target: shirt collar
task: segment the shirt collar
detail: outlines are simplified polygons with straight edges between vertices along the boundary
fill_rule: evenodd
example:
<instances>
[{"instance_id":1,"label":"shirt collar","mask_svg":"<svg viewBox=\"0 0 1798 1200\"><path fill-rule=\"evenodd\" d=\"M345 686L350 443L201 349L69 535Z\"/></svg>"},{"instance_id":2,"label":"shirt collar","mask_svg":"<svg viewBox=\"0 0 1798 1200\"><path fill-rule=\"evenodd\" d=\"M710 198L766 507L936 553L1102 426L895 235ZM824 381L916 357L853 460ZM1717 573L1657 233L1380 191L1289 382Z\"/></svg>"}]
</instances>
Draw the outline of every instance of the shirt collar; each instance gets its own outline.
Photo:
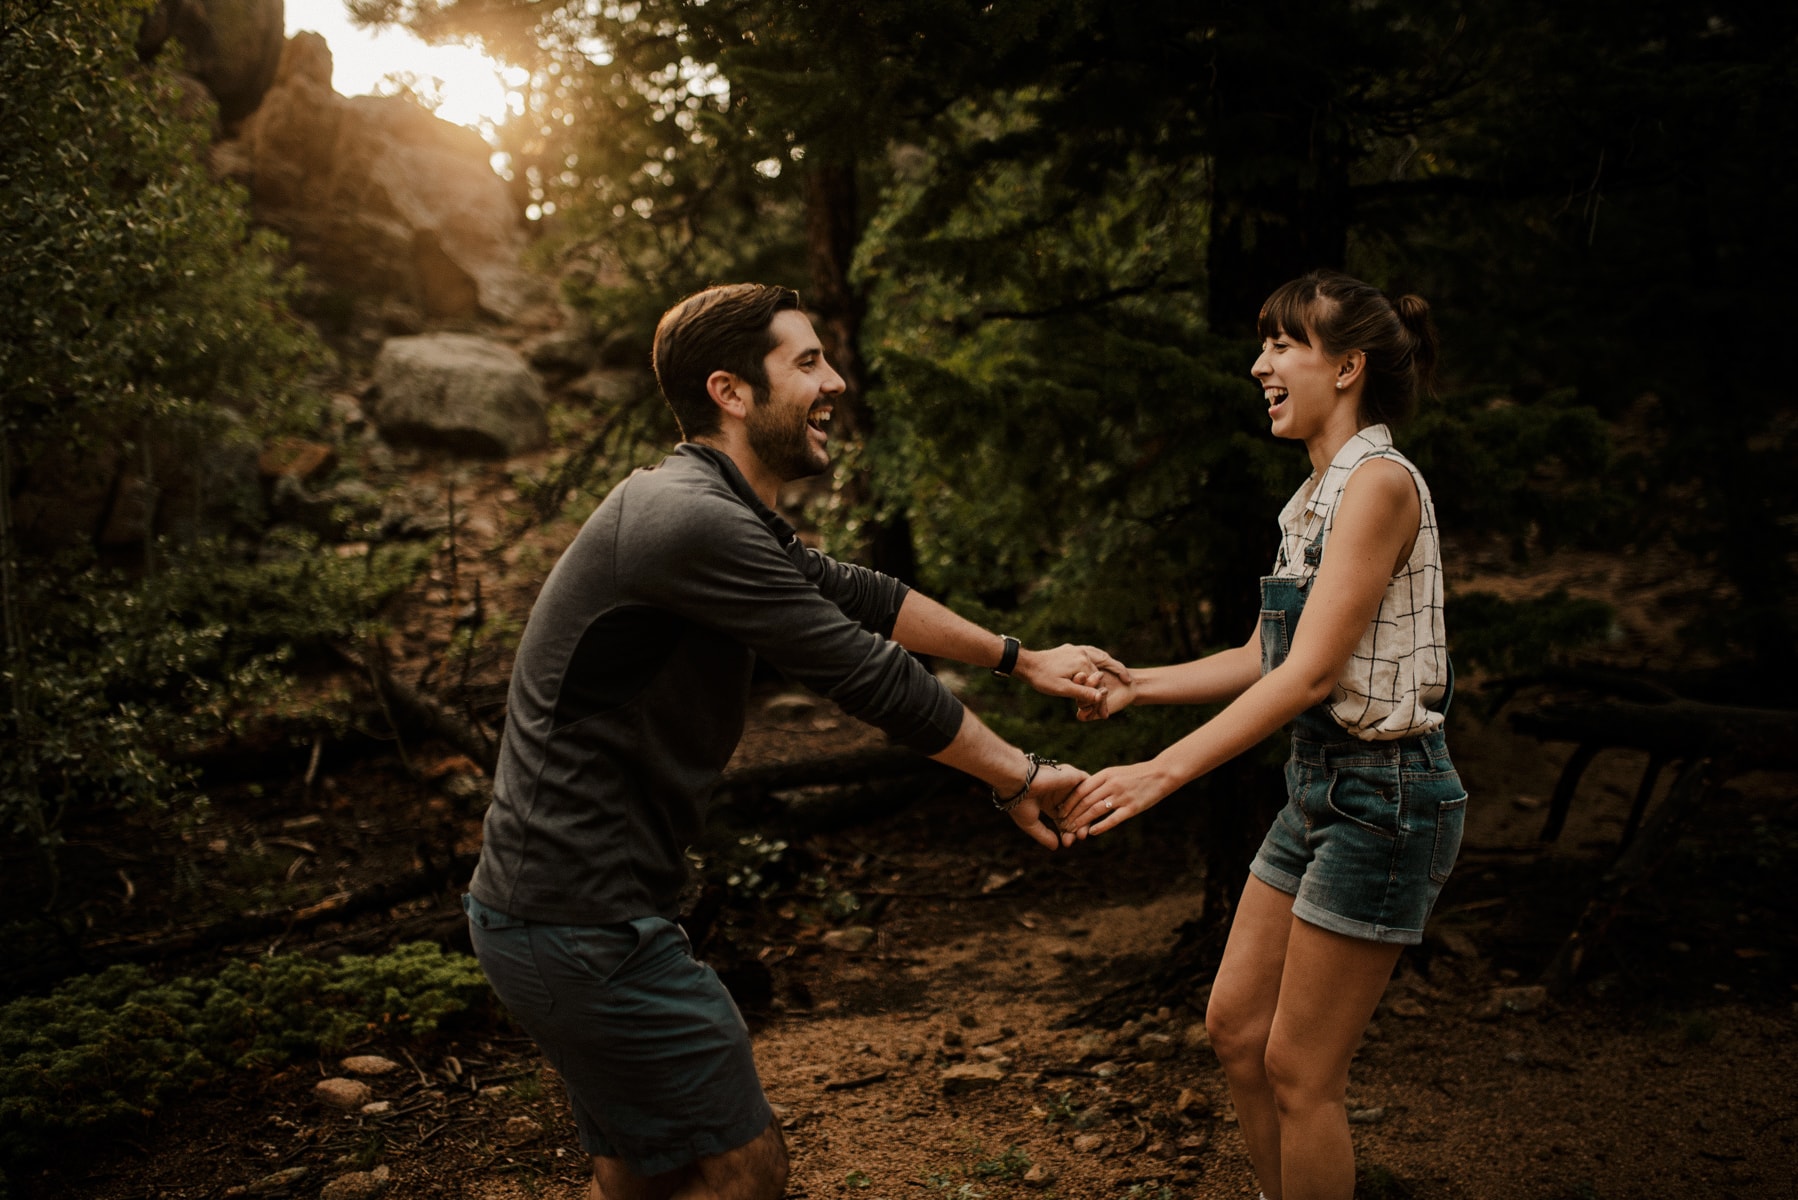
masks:
<instances>
[{"instance_id":1,"label":"shirt collar","mask_svg":"<svg viewBox=\"0 0 1798 1200\"><path fill-rule=\"evenodd\" d=\"M1393 446L1390 428L1384 424L1375 424L1361 429L1340 447L1321 478L1317 480L1305 507L1308 512L1322 514L1332 507L1339 496L1353 467L1370 454Z\"/></svg>"},{"instance_id":2,"label":"shirt collar","mask_svg":"<svg viewBox=\"0 0 1798 1200\"><path fill-rule=\"evenodd\" d=\"M713 447L691 442L679 443L671 456L691 459L712 465L737 497L744 502L775 535L782 546L786 546L797 535L792 526L760 499L729 455Z\"/></svg>"}]
</instances>

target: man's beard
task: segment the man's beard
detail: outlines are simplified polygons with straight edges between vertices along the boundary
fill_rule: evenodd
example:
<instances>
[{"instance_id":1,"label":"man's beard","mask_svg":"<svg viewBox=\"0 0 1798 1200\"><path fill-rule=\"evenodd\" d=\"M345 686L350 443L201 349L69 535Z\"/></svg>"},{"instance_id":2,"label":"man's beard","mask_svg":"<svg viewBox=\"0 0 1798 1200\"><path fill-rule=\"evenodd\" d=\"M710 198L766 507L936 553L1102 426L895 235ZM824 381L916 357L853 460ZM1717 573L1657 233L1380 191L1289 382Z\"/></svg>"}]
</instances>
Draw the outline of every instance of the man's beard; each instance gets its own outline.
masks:
<instances>
[{"instance_id":1,"label":"man's beard","mask_svg":"<svg viewBox=\"0 0 1798 1200\"><path fill-rule=\"evenodd\" d=\"M784 482L817 475L829 468L826 452L812 445L807 420L809 409L789 413L775 411L769 402L769 393L763 389L752 388L753 403L745 423L749 446L764 466Z\"/></svg>"}]
</instances>

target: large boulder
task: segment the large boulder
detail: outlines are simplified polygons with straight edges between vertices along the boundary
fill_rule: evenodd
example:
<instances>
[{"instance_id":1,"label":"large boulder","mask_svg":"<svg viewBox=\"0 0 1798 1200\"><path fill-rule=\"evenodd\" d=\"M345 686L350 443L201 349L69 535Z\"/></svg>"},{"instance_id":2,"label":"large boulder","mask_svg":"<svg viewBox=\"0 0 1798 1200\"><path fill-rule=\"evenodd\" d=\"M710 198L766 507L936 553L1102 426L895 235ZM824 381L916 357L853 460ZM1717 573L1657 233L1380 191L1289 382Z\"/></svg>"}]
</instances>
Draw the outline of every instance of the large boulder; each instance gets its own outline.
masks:
<instances>
[{"instance_id":1,"label":"large boulder","mask_svg":"<svg viewBox=\"0 0 1798 1200\"><path fill-rule=\"evenodd\" d=\"M221 121L230 128L254 111L276 78L284 43L284 0L159 0L145 15L137 41L138 54L146 60L156 55L172 37L184 48L187 72L199 79L217 102Z\"/></svg>"},{"instance_id":2,"label":"large boulder","mask_svg":"<svg viewBox=\"0 0 1798 1200\"><path fill-rule=\"evenodd\" d=\"M234 140L219 146L216 163L248 186L256 219L285 233L298 257L321 279L357 296L395 297L433 318L454 320L486 316L506 320L518 316L534 296L534 286L520 265L526 237L509 192L490 166L491 149L474 130L444 121L399 97L342 97L333 90L331 50L318 34L304 31L287 40L274 85Z\"/></svg>"},{"instance_id":3,"label":"large boulder","mask_svg":"<svg viewBox=\"0 0 1798 1200\"><path fill-rule=\"evenodd\" d=\"M544 392L522 356L508 347L468 334L441 333L388 339L377 357L364 409L388 442L440 447L462 454L501 458L546 446L548 439Z\"/></svg>"}]
</instances>

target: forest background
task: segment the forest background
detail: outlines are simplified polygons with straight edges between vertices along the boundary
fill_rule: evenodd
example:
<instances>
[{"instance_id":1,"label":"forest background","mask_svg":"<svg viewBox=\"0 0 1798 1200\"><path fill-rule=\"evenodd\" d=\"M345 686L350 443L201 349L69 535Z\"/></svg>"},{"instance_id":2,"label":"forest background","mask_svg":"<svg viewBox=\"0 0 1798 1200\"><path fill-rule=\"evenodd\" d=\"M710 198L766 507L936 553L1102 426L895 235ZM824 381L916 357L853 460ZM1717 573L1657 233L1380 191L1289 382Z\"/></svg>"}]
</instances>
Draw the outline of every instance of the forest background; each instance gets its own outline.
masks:
<instances>
[{"instance_id":1,"label":"forest background","mask_svg":"<svg viewBox=\"0 0 1798 1200\"><path fill-rule=\"evenodd\" d=\"M831 551L869 561L1030 642L1100 641L1131 662L1189 657L1242 639L1277 508L1303 475L1301 458L1270 442L1247 370L1259 301L1278 282L1323 265L1430 300L1446 346L1446 387L1400 438L1433 483L1444 529L1520 560L1568 546L1635 554L1669 546L1719 581L1684 635L1702 675L1637 666L1699 698L1788 707L1798 691L1798 398L1777 382L1790 358L1798 138L1798 11L1744 0L1291 3L891 0L825 5L768 0L351 0L364 19L403 22L428 39L470 38L531 74L524 114L498 129L521 207L554 205L534 253L620 361L643 362L654 320L673 296L740 277L799 287L852 390L838 414L834 476L807 516ZM288 524L217 516L237 501L208 492L204 464L222 448L317 428L332 384L353 368L330 337L331 298L289 268L280 239L250 226L245 196L206 167L215 114L183 85L170 56L140 63L133 44L143 4L5 0L0 34L0 565L6 636L0 799L9 870L30 874L42 911L8 919L12 932L80 941L57 877L62 832L83 814L115 808L173 819L205 802L207 753L246 740L279 709L285 732L348 717L298 684L332 647L361 641L424 562L416 543L379 541L359 560ZM14 502L92 461L123 457L192 512L123 556L92 541L43 545L23 535ZM1557 593L1520 601L1472 592L1450 598L1457 666L1495 679L1539 672L1615 635L1607 606ZM539 482L546 515L573 489L582 505L675 440L673 421L650 393L565 434L553 477ZM1163 745L1183 716L1075 730L1044 706L993 697L1001 727L1084 759L1114 761Z\"/></svg>"}]
</instances>

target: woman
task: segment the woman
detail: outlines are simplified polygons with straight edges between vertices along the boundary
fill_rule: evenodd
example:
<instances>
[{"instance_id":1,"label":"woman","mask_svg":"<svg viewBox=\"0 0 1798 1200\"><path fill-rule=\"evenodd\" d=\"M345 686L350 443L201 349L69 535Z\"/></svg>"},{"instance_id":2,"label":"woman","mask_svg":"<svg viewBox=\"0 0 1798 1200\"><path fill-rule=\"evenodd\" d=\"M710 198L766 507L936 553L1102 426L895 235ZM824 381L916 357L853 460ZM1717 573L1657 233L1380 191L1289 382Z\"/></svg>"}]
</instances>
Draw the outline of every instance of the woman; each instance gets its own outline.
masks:
<instances>
[{"instance_id":1,"label":"woman","mask_svg":"<svg viewBox=\"0 0 1798 1200\"><path fill-rule=\"evenodd\" d=\"M1218 715L1149 761L1101 770L1072 793L1061 814L1064 842L1105 833L1292 722L1292 753L1286 769L1288 800L1252 864L1211 995L1206 1023L1230 1084L1239 1123L1264 1193L1273 1200L1351 1197L1355 1167L1345 1109L1348 1064L1405 944L1416 943L1459 849L1466 796L1446 751L1442 729L1453 687L1443 631L1440 553L1431 496L1417 468L1392 447L1388 423L1407 414L1431 384L1437 343L1425 302L1410 295L1393 302L1369 285L1333 272L1317 272L1278 288L1259 314L1262 351L1251 372L1263 387L1274 436L1304 441L1314 471L1280 514L1281 544L1273 574L1263 579L1259 629L1246 644L1192 662L1136 671L1132 683L1101 675L1107 698L1081 717L1096 720L1134 704L1231 702Z\"/></svg>"}]
</instances>

